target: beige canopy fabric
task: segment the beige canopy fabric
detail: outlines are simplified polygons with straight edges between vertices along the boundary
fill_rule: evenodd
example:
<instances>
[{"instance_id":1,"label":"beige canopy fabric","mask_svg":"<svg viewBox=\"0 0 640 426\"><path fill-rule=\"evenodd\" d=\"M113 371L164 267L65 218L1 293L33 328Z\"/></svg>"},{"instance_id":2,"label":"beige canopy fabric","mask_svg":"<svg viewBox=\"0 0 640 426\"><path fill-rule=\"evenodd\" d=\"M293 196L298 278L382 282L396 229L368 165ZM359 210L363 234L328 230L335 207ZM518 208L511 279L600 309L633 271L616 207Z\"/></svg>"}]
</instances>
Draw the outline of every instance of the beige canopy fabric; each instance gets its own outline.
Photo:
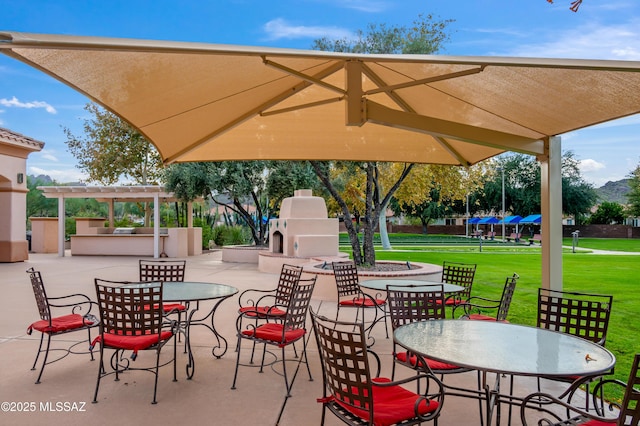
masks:
<instances>
[{"instance_id":1,"label":"beige canopy fabric","mask_svg":"<svg viewBox=\"0 0 640 426\"><path fill-rule=\"evenodd\" d=\"M505 151L544 155L543 138L640 112L640 62L436 56L432 55L365 55L191 43L13 33L0 33L0 51L42 70L79 91L127 120L153 142L166 162L259 159L303 160L308 159L370 160L471 165Z\"/></svg>"},{"instance_id":2,"label":"beige canopy fabric","mask_svg":"<svg viewBox=\"0 0 640 426\"><path fill-rule=\"evenodd\" d=\"M77 90L129 122L155 144L165 162L275 159L286 160L340 160L414 162L468 166L506 151L534 154L541 163L542 183L542 287L562 289L561 145L557 135L614 119L640 113L640 62L424 55L361 55L313 51L193 43L0 32L0 52L45 72Z\"/></svg>"}]
</instances>

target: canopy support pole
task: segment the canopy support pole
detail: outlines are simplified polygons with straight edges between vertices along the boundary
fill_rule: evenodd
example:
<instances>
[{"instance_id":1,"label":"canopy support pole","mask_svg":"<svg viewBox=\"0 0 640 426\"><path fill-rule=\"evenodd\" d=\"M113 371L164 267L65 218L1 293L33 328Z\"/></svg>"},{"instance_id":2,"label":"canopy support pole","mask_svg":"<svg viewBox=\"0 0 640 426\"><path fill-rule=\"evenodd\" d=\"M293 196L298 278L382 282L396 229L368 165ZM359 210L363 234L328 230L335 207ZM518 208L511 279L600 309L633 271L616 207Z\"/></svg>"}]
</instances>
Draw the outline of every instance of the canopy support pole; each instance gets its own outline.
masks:
<instances>
[{"instance_id":1,"label":"canopy support pole","mask_svg":"<svg viewBox=\"0 0 640 426\"><path fill-rule=\"evenodd\" d=\"M556 137L545 138L544 142L546 155L537 157L541 164L541 219L542 281L542 288L557 290L562 290L563 286L562 275L562 170L561 137Z\"/></svg>"}]
</instances>

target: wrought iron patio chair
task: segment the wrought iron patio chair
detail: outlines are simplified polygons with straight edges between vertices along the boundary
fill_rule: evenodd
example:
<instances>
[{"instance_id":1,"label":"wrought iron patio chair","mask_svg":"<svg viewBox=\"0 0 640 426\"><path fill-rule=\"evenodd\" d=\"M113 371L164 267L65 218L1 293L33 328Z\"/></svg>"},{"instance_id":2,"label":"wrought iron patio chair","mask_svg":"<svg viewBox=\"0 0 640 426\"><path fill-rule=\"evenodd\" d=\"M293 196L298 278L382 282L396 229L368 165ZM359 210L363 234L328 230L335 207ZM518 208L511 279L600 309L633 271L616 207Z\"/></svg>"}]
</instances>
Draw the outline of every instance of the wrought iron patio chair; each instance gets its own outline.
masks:
<instances>
[{"instance_id":1,"label":"wrought iron patio chair","mask_svg":"<svg viewBox=\"0 0 640 426\"><path fill-rule=\"evenodd\" d=\"M443 406L444 398L444 389L442 384L435 376L422 373L403 380L395 381L380 376L380 358L367 347L364 324L360 322L348 322L332 320L317 314L311 310L311 316L323 373L323 396L317 400L323 407L321 423L324 425L327 409L345 423L351 425L390 425L394 424L411 425L429 421L436 422ZM415 381L425 381L425 392L421 394L415 393L402 386ZM377 368L373 369L371 358L375 360Z\"/></svg>"},{"instance_id":2,"label":"wrought iron patio chair","mask_svg":"<svg viewBox=\"0 0 640 426\"><path fill-rule=\"evenodd\" d=\"M471 297L471 292L477 265L473 264L450 262L444 261L443 263L442 282L461 286L465 289L454 294L447 295L445 302L448 305L456 305L465 301Z\"/></svg>"},{"instance_id":3,"label":"wrought iron patio chair","mask_svg":"<svg viewBox=\"0 0 640 426\"><path fill-rule=\"evenodd\" d=\"M101 379L114 373L117 382L121 373L131 370L140 370L152 372L155 376L152 404L157 404L156 399L159 367L173 363L173 380L176 381L176 338L173 339L173 357L161 365L160 360L161 350L176 333L176 323L172 322L170 328L165 327L165 316L162 302L163 282L136 283L109 281L96 278L95 285L100 314L100 335L93 340L92 345L100 344L100 363L93 401L96 404ZM153 366L133 367L139 351L155 351L155 362ZM107 371L105 367L105 350L114 350L109 363L113 371ZM132 351L130 361L124 357L124 351Z\"/></svg>"},{"instance_id":4,"label":"wrought iron patio chair","mask_svg":"<svg viewBox=\"0 0 640 426\"><path fill-rule=\"evenodd\" d=\"M428 285L428 286L416 284L399 286L387 285L387 292L388 307L392 330L406 324L437 319L445 319L445 293L441 284ZM398 347L394 340L393 349L394 362L392 368L392 378L395 378L396 364L400 364L415 370L440 375L471 371L470 369L426 358L420 358L415 354L405 350L398 351Z\"/></svg>"},{"instance_id":5,"label":"wrought iron patio chair","mask_svg":"<svg viewBox=\"0 0 640 426\"><path fill-rule=\"evenodd\" d=\"M302 267L293 265L283 264L281 270L276 288L274 289L248 289L242 292L238 298L239 308L238 312L245 315L256 319L256 325L258 320L263 320L268 318L272 320L282 319L286 314L285 308L288 304L294 288L299 282L303 271ZM250 363L253 363L253 355L255 351L256 342L254 341Z\"/></svg>"},{"instance_id":6,"label":"wrought iron patio chair","mask_svg":"<svg viewBox=\"0 0 640 426\"><path fill-rule=\"evenodd\" d=\"M139 281L144 282L184 282L186 266L186 260L153 260L139 259ZM181 321L182 313L188 310L188 302L172 303L163 304L164 313L177 313L179 323Z\"/></svg>"},{"instance_id":7,"label":"wrought iron patio chair","mask_svg":"<svg viewBox=\"0 0 640 426\"><path fill-rule=\"evenodd\" d=\"M41 319L31 324L26 331L30 336L34 330L41 332L39 346L31 370L35 370L40 356L44 353L43 359L37 379L35 383L40 384L45 366L60 360L70 354L90 354L91 360L95 359L92 351L81 350L75 349L79 345L85 344L89 345L91 341L91 329L98 327L97 308L92 300L86 295L79 293L55 297L48 297L41 274L32 267L26 271L29 275L39 313ZM87 331L87 338L63 348L51 348L52 337L77 331ZM49 353L55 351L63 354L53 360L49 360ZM44 338L46 334L46 344L43 349Z\"/></svg>"},{"instance_id":8,"label":"wrought iron patio chair","mask_svg":"<svg viewBox=\"0 0 640 426\"><path fill-rule=\"evenodd\" d=\"M508 322L507 317L519 275L515 273L511 276L506 278L501 298L498 300L477 296L473 296L458 305L454 306L454 319L459 309L463 311L460 318L475 320L480 320L504 322ZM487 311L496 311L494 316L487 314Z\"/></svg>"},{"instance_id":9,"label":"wrought iron patio chair","mask_svg":"<svg viewBox=\"0 0 640 426\"><path fill-rule=\"evenodd\" d=\"M338 297L336 316L336 320L339 320L340 308L344 307L356 308L356 323L362 314L361 320L364 324L365 309L373 309L375 315L369 327L367 327L370 342L372 340L371 331L377 322L384 321L386 337L388 338L388 331L386 321L386 300L379 295L374 297L364 292L360 287L357 266L352 260L347 262L333 262L332 266L335 279ZM377 314L380 310L380 316Z\"/></svg>"},{"instance_id":10,"label":"wrought iron patio chair","mask_svg":"<svg viewBox=\"0 0 640 426\"><path fill-rule=\"evenodd\" d=\"M611 310L613 297L609 295L583 293L552 290L540 288L538 292L538 304L537 327L548 329L569 334L586 339L603 346L605 346ZM573 377L544 377L544 379L568 383L572 383L581 378ZM584 382L588 392L590 382L603 376L597 376ZM569 404L575 388L568 397ZM538 391L540 391L540 377L538 383Z\"/></svg>"},{"instance_id":11,"label":"wrought iron patio chair","mask_svg":"<svg viewBox=\"0 0 640 426\"><path fill-rule=\"evenodd\" d=\"M306 327L306 318L309 305L317 277L315 276L309 279L300 279L298 284L294 287L287 306L280 307L287 313L282 317L274 320L267 317L264 322L258 324L253 320L254 316L249 315L246 311L238 315L236 322L237 335L238 339L237 346L237 357L234 377L231 389L236 389L236 384L239 366L253 366L249 364L241 364L240 360L243 339L251 342L264 344L260 368L261 373L265 365L265 358L268 345L277 347L281 349L281 357L280 361L282 365L286 391L286 397L290 396L293 379L289 381L286 365L287 361L285 352L286 348L301 340L303 344L302 354L298 356L296 351L298 367L304 361L309 375L309 380L313 380L307 358L305 337L308 331ZM273 361L267 365L273 366L277 361Z\"/></svg>"},{"instance_id":12,"label":"wrought iron patio chair","mask_svg":"<svg viewBox=\"0 0 640 426\"><path fill-rule=\"evenodd\" d=\"M287 306L294 288L298 283L302 274L303 268L299 266L283 264L280 273L276 289L248 289L242 292L238 298L239 308L239 313L244 313L249 316L260 317L282 317L287 313L279 307Z\"/></svg>"},{"instance_id":13,"label":"wrought iron patio chair","mask_svg":"<svg viewBox=\"0 0 640 426\"><path fill-rule=\"evenodd\" d=\"M640 354L636 354L633 361L627 383L613 379L604 379L595 386L593 395L586 395L593 398L593 407L602 407L594 413L583 410L574 406L565 399L539 392L528 395L523 401L521 408L521 419L524 426L529 424L563 426L573 425L594 426L603 426L607 424L622 426L640 426ZM609 394L610 387L625 388L621 404L616 404ZM564 412L563 407L568 414L565 418L560 415ZM532 422L528 422L528 417L532 418Z\"/></svg>"}]
</instances>

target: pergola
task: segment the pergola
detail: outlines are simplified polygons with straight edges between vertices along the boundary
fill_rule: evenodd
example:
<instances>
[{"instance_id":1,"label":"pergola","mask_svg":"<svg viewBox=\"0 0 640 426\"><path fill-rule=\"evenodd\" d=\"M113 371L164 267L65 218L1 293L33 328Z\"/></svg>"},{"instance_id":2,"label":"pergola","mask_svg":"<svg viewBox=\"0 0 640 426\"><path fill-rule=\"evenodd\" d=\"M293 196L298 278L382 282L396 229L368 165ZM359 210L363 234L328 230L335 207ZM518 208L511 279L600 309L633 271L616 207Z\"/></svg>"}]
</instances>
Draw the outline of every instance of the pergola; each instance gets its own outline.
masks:
<instances>
[{"instance_id":1,"label":"pergola","mask_svg":"<svg viewBox=\"0 0 640 426\"><path fill-rule=\"evenodd\" d=\"M44 186L38 187L46 198L58 198L58 218L65 218L65 199L72 198L92 198L98 201L108 203L109 208L108 217L109 224L113 227L114 213L114 202L118 201L127 202L153 202L154 238L154 258L160 258L160 222L159 203L178 201L173 193L166 192L164 186L156 186L151 185L147 186ZM58 256L65 257L65 220L58 220ZM193 226L193 215L187 214L188 228ZM188 211L191 211L192 203L188 203Z\"/></svg>"},{"instance_id":2,"label":"pergola","mask_svg":"<svg viewBox=\"0 0 640 426\"><path fill-rule=\"evenodd\" d=\"M469 166L509 150L535 156L541 162L542 266L542 287L562 289L561 134L611 120L640 113L640 62L497 57L472 57L429 55L372 55L194 43L0 32L0 52L48 73L129 122L155 145L165 162L241 160L338 160L412 162Z\"/></svg>"}]
</instances>

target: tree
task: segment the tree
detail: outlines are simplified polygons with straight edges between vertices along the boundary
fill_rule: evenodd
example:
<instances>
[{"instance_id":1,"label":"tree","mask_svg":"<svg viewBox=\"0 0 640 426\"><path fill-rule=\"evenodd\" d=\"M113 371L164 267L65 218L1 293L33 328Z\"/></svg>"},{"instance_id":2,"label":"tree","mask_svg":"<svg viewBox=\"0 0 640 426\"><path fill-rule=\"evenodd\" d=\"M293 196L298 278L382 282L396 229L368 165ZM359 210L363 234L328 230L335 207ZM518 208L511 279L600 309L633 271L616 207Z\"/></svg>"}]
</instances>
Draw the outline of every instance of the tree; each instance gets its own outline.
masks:
<instances>
[{"instance_id":1,"label":"tree","mask_svg":"<svg viewBox=\"0 0 640 426\"><path fill-rule=\"evenodd\" d=\"M323 189L314 171L309 162L305 161L271 161L267 163L268 171L266 182L266 194L268 198L267 206L270 214L277 214L280 206L283 199L292 196L295 190L300 189L310 189L316 194Z\"/></svg>"},{"instance_id":2,"label":"tree","mask_svg":"<svg viewBox=\"0 0 640 426\"><path fill-rule=\"evenodd\" d=\"M264 178L267 164L263 161L226 161L222 162L206 162L174 164L167 168L165 176L167 190L174 192L176 197L184 201L192 201L200 196L209 197L217 204L223 206L238 216L240 224L245 225L250 229L252 237L256 245L264 245L267 239L267 225L262 219L265 210L265 206L261 196L265 189L265 182ZM250 205L254 206L255 210L251 210Z\"/></svg>"},{"instance_id":3,"label":"tree","mask_svg":"<svg viewBox=\"0 0 640 426\"><path fill-rule=\"evenodd\" d=\"M98 182L105 185L111 185L117 182L123 177L132 179L136 184L143 185L157 184L162 172L162 160L155 147L136 130L116 115L92 103L88 103L84 108L93 118L83 120L84 136L75 136L68 127L63 129L67 138L66 143L71 153L78 161L78 167L89 176L89 181ZM149 226L151 209L147 205L144 209L145 213L145 226Z\"/></svg>"},{"instance_id":4,"label":"tree","mask_svg":"<svg viewBox=\"0 0 640 426\"><path fill-rule=\"evenodd\" d=\"M123 177L132 179L136 183L142 185L157 184L162 172L162 161L155 147L136 130L117 116L93 103L88 103L84 108L93 118L83 120L84 137L74 135L68 128L63 128L67 138L66 143L71 153L78 161L78 167L88 175L90 181L98 182L105 185L111 185L117 182Z\"/></svg>"},{"instance_id":5,"label":"tree","mask_svg":"<svg viewBox=\"0 0 640 426\"><path fill-rule=\"evenodd\" d=\"M640 163L632 172L631 172L629 176L630 180L629 181L630 191L627 196L629 205L628 210L629 214L634 217L640 217Z\"/></svg>"},{"instance_id":6,"label":"tree","mask_svg":"<svg viewBox=\"0 0 640 426\"><path fill-rule=\"evenodd\" d=\"M404 214L419 218L423 226L423 232L427 233L427 227L430 221L448 216L454 213L465 213L464 201L469 193L480 188L484 182L484 177L491 168L490 160L468 168L436 165L416 165L410 177L403 182L394 196L392 207L395 214Z\"/></svg>"},{"instance_id":7,"label":"tree","mask_svg":"<svg viewBox=\"0 0 640 426\"><path fill-rule=\"evenodd\" d=\"M484 211L501 211L501 196L502 190L501 173L497 172L498 168L503 168L505 175L505 210L514 214L525 215L539 213L541 208L540 194L541 182L540 166L535 157L522 154L506 154L497 159L492 177L484 186L484 196L477 196ZM578 225L596 203L597 195L594 188L582 178L579 167L579 163L572 151L565 151L562 157L562 210L564 214L573 216Z\"/></svg>"},{"instance_id":8,"label":"tree","mask_svg":"<svg viewBox=\"0 0 640 426\"><path fill-rule=\"evenodd\" d=\"M598 207L595 213L591 215L589 222L592 224L622 224L625 218L624 213L624 207L618 203L613 202L603 201Z\"/></svg>"},{"instance_id":9,"label":"tree","mask_svg":"<svg viewBox=\"0 0 640 426\"><path fill-rule=\"evenodd\" d=\"M311 164L318 177L341 210L352 247L353 257L356 264L375 264L375 253L373 245L374 231L378 221L383 224L380 230L384 237L386 230L384 223L384 214L391 198L402 182L410 174L414 164L403 164L398 166L398 171L384 183L380 177L388 177L388 173L381 173L382 168L391 169L392 165L385 165L372 162L354 163L350 166L343 162L331 163L312 161ZM312 48L318 50L370 54L389 54L394 53L417 54L429 54L437 52L449 38L446 28L453 20L434 20L432 15L420 15L411 27L369 24L366 31L358 30L354 39L350 40L345 38L332 40L323 38L314 41ZM362 176L359 186L350 185L351 188L360 188L354 193L341 193L340 185L346 190L349 177ZM348 172L348 178L339 180L337 186L332 180L339 169ZM361 248L357 228L362 223L363 239ZM352 222L352 217L356 217L356 225Z\"/></svg>"},{"instance_id":10,"label":"tree","mask_svg":"<svg viewBox=\"0 0 640 426\"><path fill-rule=\"evenodd\" d=\"M58 212L58 203L56 199L52 198L46 198L41 190L37 189L38 186L52 186L58 184L54 181L45 181L41 179L30 176L27 176L27 184L28 192L26 198L26 215L27 219L31 217L56 217Z\"/></svg>"}]
</instances>

